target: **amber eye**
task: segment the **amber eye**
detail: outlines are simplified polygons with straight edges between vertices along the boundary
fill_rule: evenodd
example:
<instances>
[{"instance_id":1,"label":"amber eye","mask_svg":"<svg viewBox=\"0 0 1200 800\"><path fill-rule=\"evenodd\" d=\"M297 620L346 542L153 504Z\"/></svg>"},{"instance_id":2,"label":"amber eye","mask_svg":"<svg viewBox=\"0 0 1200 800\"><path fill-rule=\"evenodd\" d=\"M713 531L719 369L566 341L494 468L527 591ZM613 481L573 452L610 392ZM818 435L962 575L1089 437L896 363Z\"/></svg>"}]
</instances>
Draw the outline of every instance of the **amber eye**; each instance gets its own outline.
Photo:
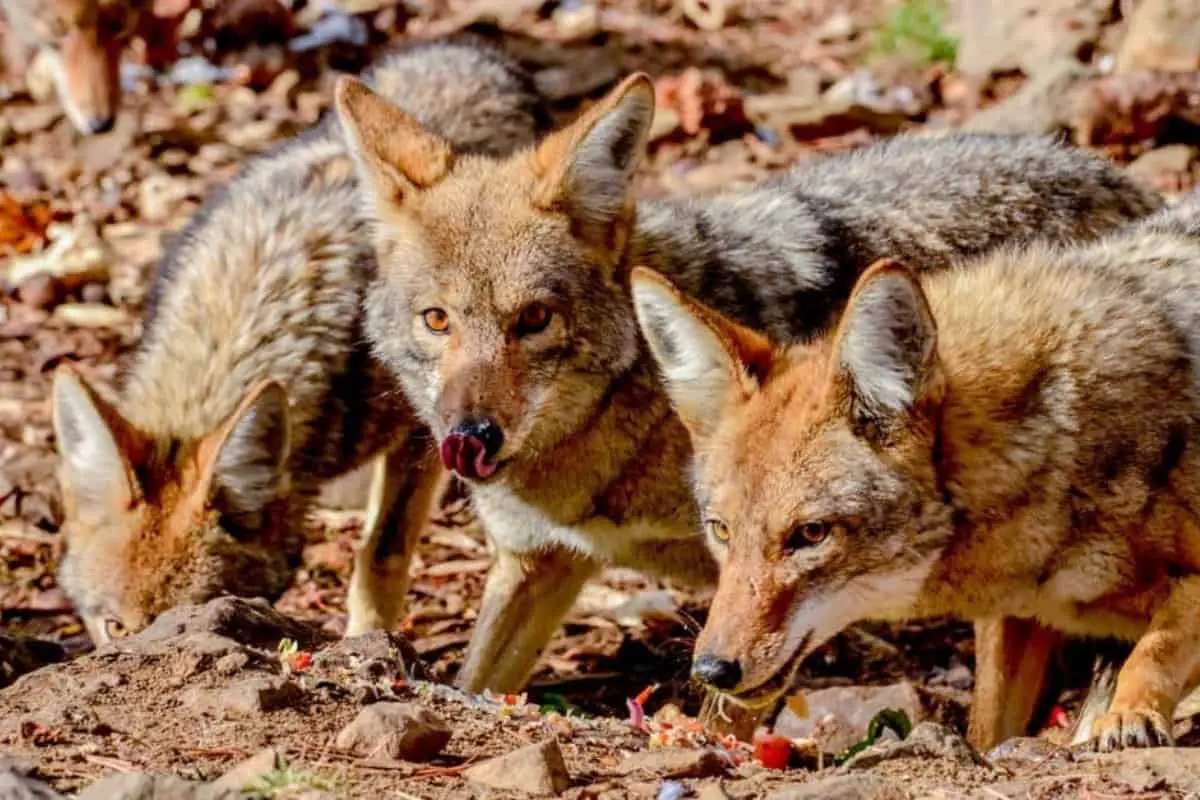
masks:
<instances>
[{"instance_id":1,"label":"amber eye","mask_svg":"<svg viewBox=\"0 0 1200 800\"><path fill-rule=\"evenodd\" d=\"M710 536L723 543L728 543L730 536L728 527L721 521L714 519L709 519L704 522L705 530Z\"/></svg>"},{"instance_id":2,"label":"amber eye","mask_svg":"<svg viewBox=\"0 0 1200 800\"><path fill-rule=\"evenodd\" d=\"M833 523L821 521L823 522L810 522L799 525L794 529L788 539L787 546L789 550L797 550L818 545L827 539L833 528Z\"/></svg>"},{"instance_id":3,"label":"amber eye","mask_svg":"<svg viewBox=\"0 0 1200 800\"><path fill-rule=\"evenodd\" d=\"M104 623L106 632L108 636L115 639L124 637L128 634L128 630L120 621L113 619L106 619Z\"/></svg>"},{"instance_id":4,"label":"amber eye","mask_svg":"<svg viewBox=\"0 0 1200 800\"><path fill-rule=\"evenodd\" d=\"M448 333L450 329L450 322L448 314L444 309L438 308L430 308L423 311L422 315L424 323L429 330L435 334L444 335Z\"/></svg>"},{"instance_id":5,"label":"amber eye","mask_svg":"<svg viewBox=\"0 0 1200 800\"><path fill-rule=\"evenodd\" d=\"M543 303L532 303L522 311L518 323L518 335L525 336L538 333L546 329L553 317L553 311Z\"/></svg>"}]
</instances>

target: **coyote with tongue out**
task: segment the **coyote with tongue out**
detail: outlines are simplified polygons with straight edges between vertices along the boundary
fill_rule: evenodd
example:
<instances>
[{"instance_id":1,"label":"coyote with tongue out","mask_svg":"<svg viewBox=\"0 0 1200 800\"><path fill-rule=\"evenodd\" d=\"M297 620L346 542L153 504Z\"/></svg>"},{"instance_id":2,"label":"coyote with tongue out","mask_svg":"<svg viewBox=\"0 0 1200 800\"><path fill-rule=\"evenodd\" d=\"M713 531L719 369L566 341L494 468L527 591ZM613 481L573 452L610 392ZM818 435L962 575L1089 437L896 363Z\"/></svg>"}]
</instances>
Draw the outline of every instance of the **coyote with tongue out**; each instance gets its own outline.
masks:
<instances>
[{"instance_id":1,"label":"coyote with tongue out","mask_svg":"<svg viewBox=\"0 0 1200 800\"><path fill-rule=\"evenodd\" d=\"M365 295L365 333L439 443L444 463L471 481L472 505L498 550L460 682L472 690L517 691L585 582L607 563L628 566L688 584L712 584L718 570L704 545L687 477L691 451L686 430L674 414L639 333L629 292L629 270L638 263L655 266L728 314L785 338L808 335L835 320L857 275L876 258L895 252L929 269L946 269L955 259L1038 233L1060 242L1093 236L1155 209L1161 202L1099 159L1043 139L960 135L895 141L848 155L816 160L769 184L692 203L636 203L631 186L653 117L654 95L648 78L635 75L567 127L505 160L459 155L441 138L351 78L341 80L336 104L362 176L380 272Z\"/></svg>"}]
</instances>

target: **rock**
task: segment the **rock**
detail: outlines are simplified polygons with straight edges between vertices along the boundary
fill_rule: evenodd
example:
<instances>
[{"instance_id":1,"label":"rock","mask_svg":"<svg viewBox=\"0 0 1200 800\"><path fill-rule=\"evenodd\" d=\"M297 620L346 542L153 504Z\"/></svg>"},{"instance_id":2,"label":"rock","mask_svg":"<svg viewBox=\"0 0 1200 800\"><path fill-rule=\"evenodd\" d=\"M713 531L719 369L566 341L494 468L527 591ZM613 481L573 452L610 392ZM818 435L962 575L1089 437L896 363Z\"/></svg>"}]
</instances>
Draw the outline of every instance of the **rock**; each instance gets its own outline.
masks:
<instances>
[{"instance_id":1,"label":"rock","mask_svg":"<svg viewBox=\"0 0 1200 800\"><path fill-rule=\"evenodd\" d=\"M140 216L146 221L161 222L170 218L188 196L190 189L187 181L164 172L156 172L147 176L138 183L138 194L137 205Z\"/></svg>"},{"instance_id":2,"label":"rock","mask_svg":"<svg viewBox=\"0 0 1200 800\"><path fill-rule=\"evenodd\" d=\"M242 791L265 776L283 767L283 760L279 751L273 748L267 748L237 764L218 779L211 784L215 788Z\"/></svg>"},{"instance_id":3,"label":"rock","mask_svg":"<svg viewBox=\"0 0 1200 800\"><path fill-rule=\"evenodd\" d=\"M350 676L375 683L382 682L389 684L397 680L412 680L421 679L425 673L424 667L412 644L402 635L382 630L376 630L361 635L342 639L332 646L314 654L310 674L341 682Z\"/></svg>"},{"instance_id":4,"label":"rock","mask_svg":"<svg viewBox=\"0 0 1200 800\"><path fill-rule=\"evenodd\" d=\"M5 800L60 800L64 797L44 783L31 777L28 773L14 769L6 769L0 768L0 799Z\"/></svg>"},{"instance_id":5,"label":"rock","mask_svg":"<svg viewBox=\"0 0 1200 800\"><path fill-rule=\"evenodd\" d=\"M786 788L769 795L769 800L907 800L913 796L901 786L876 775L837 775L801 785Z\"/></svg>"},{"instance_id":6,"label":"rock","mask_svg":"<svg viewBox=\"0 0 1200 800\"><path fill-rule=\"evenodd\" d=\"M934 722L924 722L914 727L908 738L902 741L891 741L878 743L854 756L842 766L848 770L868 769L883 762L905 758L925 758L942 759L964 766L987 765L981 756L955 731Z\"/></svg>"},{"instance_id":7,"label":"rock","mask_svg":"<svg viewBox=\"0 0 1200 800\"><path fill-rule=\"evenodd\" d=\"M855 37L859 31L858 24L854 17L845 11L832 13L817 29L814 34L817 41L827 43L851 39Z\"/></svg>"},{"instance_id":8,"label":"rock","mask_svg":"<svg viewBox=\"0 0 1200 800\"><path fill-rule=\"evenodd\" d=\"M199 711L221 715L249 715L258 714L295 706L304 696L304 691L295 683L283 677L267 675L255 675L217 690L196 688L186 695L183 702Z\"/></svg>"},{"instance_id":9,"label":"rock","mask_svg":"<svg viewBox=\"0 0 1200 800\"><path fill-rule=\"evenodd\" d=\"M1004 100L977 113L961 127L968 131L1013 134L1045 134L1054 133L1067 128L1069 123L1065 110L1078 86L1091 74L1091 70L1074 60L1064 58L1040 71L1014 94Z\"/></svg>"},{"instance_id":10,"label":"rock","mask_svg":"<svg viewBox=\"0 0 1200 800\"><path fill-rule=\"evenodd\" d=\"M1127 172L1136 180L1156 188L1165 180L1178 180L1179 176L1187 174L1196 156L1196 148L1182 144L1176 144L1150 150L1140 156L1127 167Z\"/></svg>"},{"instance_id":11,"label":"rock","mask_svg":"<svg viewBox=\"0 0 1200 800\"><path fill-rule=\"evenodd\" d=\"M62 661L65 655L63 648L58 644L40 639L20 638L0 634L0 688L7 686L20 676L46 665Z\"/></svg>"},{"instance_id":12,"label":"rock","mask_svg":"<svg viewBox=\"0 0 1200 800\"><path fill-rule=\"evenodd\" d=\"M697 787L696 796L697 800L732 800L730 796L723 786L720 781L716 781L703 784Z\"/></svg>"},{"instance_id":13,"label":"rock","mask_svg":"<svg viewBox=\"0 0 1200 800\"><path fill-rule=\"evenodd\" d=\"M496 790L511 790L543 795L560 794L568 788L570 780L557 740L551 739L544 742L524 747L506 754L480 763L463 772L464 777L474 782Z\"/></svg>"},{"instance_id":14,"label":"rock","mask_svg":"<svg viewBox=\"0 0 1200 800\"><path fill-rule=\"evenodd\" d=\"M1045 739L1034 737L1017 737L1007 740L991 749L986 755L987 761L1008 766L1028 766L1054 759L1070 760L1072 756L1070 751Z\"/></svg>"},{"instance_id":15,"label":"rock","mask_svg":"<svg viewBox=\"0 0 1200 800\"><path fill-rule=\"evenodd\" d=\"M1166 792L1190 795L1200 793L1200 749L1174 747L1130 750L1095 756L1080 756L1079 761L1094 761L1104 776L1110 781L1128 786L1135 792Z\"/></svg>"},{"instance_id":16,"label":"rock","mask_svg":"<svg viewBox=\"0 0 1200 800\"><path fill-rule=\"evenodd\" d=\"M1142 0L1135 7L1128 21L1125 34L1116 56L1116 72L1127 73L1142 70L1187 71L1200 69L1200 3L1195 0Z\"/></svg>"},{"instance_id":17,"label":"rock","mask_svg":"<svg viewBox=\"0 0 1200 800\"><path fill-rule=\"evenodd\" d=\"M333 638L314 625L286 617L275 610L264 598L249 599L227 596L212 600L202 605L182 606L170 610L158 617L148 628L131 638L143 641L161 641L191 632L207 632L230 638L237 642L273 651L282 638L295 639L303 649L315 649L318 644L328 641Z\"/></svg>"},{"instance_id":18,"label":"rock","mask_svg":"<svg viewBox=\"0 0 1200 800\"><path fill-rule=\"evenodd\" d=\"M241 793L206 784L194 783L171 775L154 775L143 773L117 773L105 777L87 787L76 796L76 800L241 800Z\"/></svg>"},{"instance_id":19,"label":"rock","mask_svg":"<svg viewBox=\"0 0 1200 800\"><path fill-rule=\"evenodd\" d=\"M336 737L335 746L340 750L362 758L380 758L409 761L427 761L438 755L451 738L451 731L439 717L427 709L407 703L388 702L374 704L363 709Z\"/></svg>"},{"instance_id":20,"label":"rock","mask_svg":"<svg viewBox=\"0 0 1200 800\"><path fill-rule=\"evenodd\" d=\"M616 772L621 775L649 775L661 778L673 779L714 777L724 775L730 767L728 759L714 749L664 748L639 752L628 757L617 766Z\"/></svg>"},{"instance_id":21,"label":"rock","mask_svg":"<svg viewBox=\"0 0 1200 800\"><path fill-rule=\"evenodd\" d=\"M864 686L834 687L805 694L808 715L800 719L789 706L781 712L775 724L775 733L793 739L817 738L825 752L839 752L859 741L866 735L869 723L878 712L889 708L901 711L915 724L925 718L923 705L915 687L907 681L885 686ZM819 721L821 725L817 737L812 736ZM833 721L826 721L831 716Z\"/></svg>"},{"instance_id":22,"label":"rock","mask_svg":"<svg viewBox=\"0 0 1200 800\"><path fill-rule=\"evenodd\" d=\"M951 5L953 18L960 32L956 68L975 84L982 84L994 74L1017 71L1031 77L1037 76L1042 69L1065 58L1076 59L1099 39L1101 27L1111 15L1112 3L1105 0L954 0Z\"/></svg>"}]
</instances>

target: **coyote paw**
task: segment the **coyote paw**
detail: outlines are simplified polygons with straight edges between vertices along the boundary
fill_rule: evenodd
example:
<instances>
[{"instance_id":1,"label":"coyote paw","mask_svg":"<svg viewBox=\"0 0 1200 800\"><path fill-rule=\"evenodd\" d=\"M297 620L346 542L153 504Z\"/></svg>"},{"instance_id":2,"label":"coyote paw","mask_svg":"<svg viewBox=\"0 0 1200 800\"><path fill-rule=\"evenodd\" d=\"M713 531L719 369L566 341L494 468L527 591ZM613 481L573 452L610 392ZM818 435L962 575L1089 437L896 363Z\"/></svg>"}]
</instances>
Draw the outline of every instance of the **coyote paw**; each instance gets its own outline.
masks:
<instances>
[{"instance_id":1,"label":"coyote paw","mask_svg":"<svg viewBox=\"0 0 1200 800\"><path fill-rule=\"evenodd\" d=\"M1163 746L1170 746L1174 744L1169 722L1165 717L1154 711L1107 712L1094 723L1092 730L1092 745L1095 750L1106 752L1129 748L1139 748Z\"/></svg>"}]
</instances>

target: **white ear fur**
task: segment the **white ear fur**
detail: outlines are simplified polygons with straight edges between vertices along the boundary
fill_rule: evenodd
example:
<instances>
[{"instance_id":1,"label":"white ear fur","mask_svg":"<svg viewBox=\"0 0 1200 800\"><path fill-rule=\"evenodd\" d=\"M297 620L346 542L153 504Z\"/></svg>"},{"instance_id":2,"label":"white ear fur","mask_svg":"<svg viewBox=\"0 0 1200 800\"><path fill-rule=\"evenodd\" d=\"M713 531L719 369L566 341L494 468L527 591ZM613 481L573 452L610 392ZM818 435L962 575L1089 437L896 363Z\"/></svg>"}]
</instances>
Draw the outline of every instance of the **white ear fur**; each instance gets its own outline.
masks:
<instances>
[{"instance_id":1,"label":"white ear fur","mask_svg":"<svg viewBox=\"0 0 1200 800\"><path fill-rule=\"evenodd\" d=\"M706 322L694 314L671 289L654 280L634 276L632 283L632 292L636 316L652 354L659 366L669 395L677 410L694 431L701 434L711 432L719 420L724 402L736 387L738 366L717 334Z\"/></svg>"},{"instance_id":2,"label":"white ear fur","mask_svg":"<svg viewBox=\"0 0 1200 800\"><path fill-rule=\"evenodd\" d=\"M73 371L61 369L54 376L51 403L56 445L63 467L60 474L82 506L121 507L131 503L134 495L128 466L113 431L91 392Z\"/></svg>"},{"instance_id":3,"label":"white ear fur","mask_svg":"<svg viewBox=\"0 0 1200 800\"><path fill-rule=\"evenodd\" d=\"M911 410L918 398L935 350L936 334L932 318L920 289L910 274L888 271L872 276L856 293L847 312L838 348L840 363L851 383L855 402L861 412L870 417L889 417Z\"/></svg>"}]
</instances>

